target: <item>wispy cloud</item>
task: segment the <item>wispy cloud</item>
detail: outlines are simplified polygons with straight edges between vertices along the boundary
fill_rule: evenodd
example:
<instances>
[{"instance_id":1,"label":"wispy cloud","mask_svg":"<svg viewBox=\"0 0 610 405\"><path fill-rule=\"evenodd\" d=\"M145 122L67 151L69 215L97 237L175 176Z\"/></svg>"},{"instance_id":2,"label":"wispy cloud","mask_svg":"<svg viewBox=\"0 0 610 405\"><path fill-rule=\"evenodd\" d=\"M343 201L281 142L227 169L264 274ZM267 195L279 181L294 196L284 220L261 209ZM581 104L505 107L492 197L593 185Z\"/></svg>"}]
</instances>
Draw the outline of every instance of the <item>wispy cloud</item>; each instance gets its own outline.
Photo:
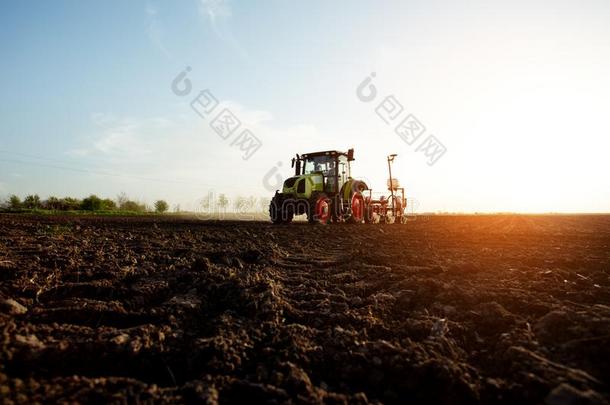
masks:
<instances>
[{"instance_id":1,"label":"wispy cloud","mask_svg":"<svg viewBox=\"0 0 610 405\"><path fill-rule=\"evenodd\" d=\"M149 154L150 150L142 139L146 133L155 130L160 127L165 123L165 119L159 118L144 119L128 118L118 118L113 115L107 114L97 113L92 115L92 122L99 129L92 146L93 150L89 150L89 154L96 152L112 157L123 157L128 156L132 158Z\"/></svg>"},{"instance_id":2,"label":"wispy cloud","mask_svg":"<svg viewBox=\"0 0 610 405\"><path fill-rule=\"evenodd\" d=\"M79 165L89 170L110 170L127 178L146 177L160 178L192 183L181 191L184 195L199 192L201 187L223 191L248 190L257 195L266 195L261 179L277 161L291 155L295 150L308 150L312 143L321 144L331 138L328 134L323 134L311 125L280 125L269 111L248 108L234 101L224 101L218 108L228 108L240 119L242 127L250 130L261 139L263 146L252 159L246 162L242 158L242 153L228 142L220 138L210 127L210 120L201 119L195 114L190 114L185 117L118 117L112 114L96 113L91 115L92 132L83 142L66 153L75 160L70 167ZM226 184L226 179L236 176L245 179L246 186L235 187ZM146 184L133 184L134 189L142 188L144 194ZM289 170L288 165L284 165L281 170Z\"/></svg>"},{"instance_id":3,"label":"wispy cloud","mask_svg":"<svg viewBox=\"0 0 610 405\"><path fill-rule=\"evenodd\" d=\"M209 20L213 30L219 37L223 37L222 36L218 28L218 20L226 20L232 16L232 11L229 4L228 0L200 0L199 13L205 18Z\"/></svg>"},{"instance_id":4,"label":"wispy cloud","mask_svg":"<svg viewBox=\"0 0 610 405\"><path fill-rule=\"evenodd\" d=\"M158 15L158 9L154 6L148 3L145 10L147 19L147 24L146 33L150 40L156 48L168 58L172 58L171 54L165 45L163 39L163 32L162 27L157 17Z\"/></svg>"},{"instance_id":5,"label":"wispy cloud","mask_svg":"<svg viewBox=\"0 0 610 405\"><path fill-rule=\"evenodd\" d=\"M132 158L145 155L149 152L144 143L140 141L142 132L150 131L152 127L161 126L166 120L161 118L144 120L131 118L118 118L112 114L98 113L91 114L91 122L94 128L94 132L91 141L84 147L80 147L68 150L66 154L72 157L78 158L87 157L98 157L119 158L128 156Z\"/></svg>"},{"instance_id":6,"label":"wispy cloud","mask_svg":"<svg viewBox=\"0 0 610 405\"><path fill-rule=\"evenodd\" d=\"M217 38L228 44L244 59L248 60L248 55L246 51L234 37L230 28L229 22L233 16L233 12L229 0L199 0L199 14L207 25L208 23Z\"/></svg>"}]
</instances>

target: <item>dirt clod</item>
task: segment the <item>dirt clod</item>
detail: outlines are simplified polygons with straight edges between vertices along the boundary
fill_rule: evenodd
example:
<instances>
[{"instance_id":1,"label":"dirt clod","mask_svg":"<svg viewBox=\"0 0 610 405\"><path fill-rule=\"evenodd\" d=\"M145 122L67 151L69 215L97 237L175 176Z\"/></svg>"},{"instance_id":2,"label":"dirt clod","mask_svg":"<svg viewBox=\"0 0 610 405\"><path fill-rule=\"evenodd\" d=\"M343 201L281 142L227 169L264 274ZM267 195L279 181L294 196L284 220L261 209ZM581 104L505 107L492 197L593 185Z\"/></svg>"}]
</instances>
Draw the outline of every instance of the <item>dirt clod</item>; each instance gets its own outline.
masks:
<instances>
[{"instance_id":1,"label":"dirt clod","mask_svg":"<svg viewBox=\"0 0 610 405\"><path fill-rule=\"evenodd\" d=\"M0 311L4 312L11 315L20 315L24 314L28 311L27 308L18 302L12 299L6 299L0 301Z\"/></svg>"}]
</instances>

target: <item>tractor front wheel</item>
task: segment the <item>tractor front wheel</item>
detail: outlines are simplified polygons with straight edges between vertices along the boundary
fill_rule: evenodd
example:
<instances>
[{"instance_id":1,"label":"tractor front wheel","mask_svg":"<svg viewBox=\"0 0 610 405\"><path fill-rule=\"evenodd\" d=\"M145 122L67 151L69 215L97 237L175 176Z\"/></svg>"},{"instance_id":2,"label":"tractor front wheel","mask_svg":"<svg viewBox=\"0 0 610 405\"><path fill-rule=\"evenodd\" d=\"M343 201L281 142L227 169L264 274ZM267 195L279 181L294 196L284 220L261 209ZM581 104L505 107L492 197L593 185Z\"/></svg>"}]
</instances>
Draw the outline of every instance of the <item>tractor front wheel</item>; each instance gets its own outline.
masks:
<instances>
[{"instance_id":1,"label":"tractor front wheel","mask_svg":"<svg viewBox=\"0 0 610 405\"><path fill-rule=\"evenodd\" d=\"M270 218L273 224L291 223L293 217L293 213L284 210L283 203L282 199L276 194L272 199L270 204L269 209Z\"/></svg>"}]
</instances>

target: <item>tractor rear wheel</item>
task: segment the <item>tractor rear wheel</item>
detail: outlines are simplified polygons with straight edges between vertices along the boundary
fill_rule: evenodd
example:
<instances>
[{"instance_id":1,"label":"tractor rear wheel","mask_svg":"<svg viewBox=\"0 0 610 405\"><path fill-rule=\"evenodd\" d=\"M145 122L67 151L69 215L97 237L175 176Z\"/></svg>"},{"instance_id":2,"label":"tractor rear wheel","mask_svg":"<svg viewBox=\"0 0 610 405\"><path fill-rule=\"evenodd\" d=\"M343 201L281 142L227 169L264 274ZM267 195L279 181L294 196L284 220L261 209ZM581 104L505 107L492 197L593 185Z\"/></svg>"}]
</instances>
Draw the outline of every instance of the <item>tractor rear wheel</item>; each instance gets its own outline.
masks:
<instances>
[{"instance_id":1,"label":"tractor rear wheel","mask_svg":"<svg viewBox=\"0 0 610 405\"><path fill-rule=\"evenodd\" d=\"M350 207L350 212L349 223L362 223L365 218L365 203L363 195L359 192L357 192L352 195Z\"/></svg>"},{"instance_id":2,"label":"tractor rear wheel","mask_svg":"<svg viewBox=\"0 0 610 405\"><path fill-rule=\"evenodd\" d=\"M314 224L323 224L325 225L329 223L331 216L331 200L323 193L315 194L309 201L308 213L307 214L309 223Z\"/></svg>"}]
</instances>

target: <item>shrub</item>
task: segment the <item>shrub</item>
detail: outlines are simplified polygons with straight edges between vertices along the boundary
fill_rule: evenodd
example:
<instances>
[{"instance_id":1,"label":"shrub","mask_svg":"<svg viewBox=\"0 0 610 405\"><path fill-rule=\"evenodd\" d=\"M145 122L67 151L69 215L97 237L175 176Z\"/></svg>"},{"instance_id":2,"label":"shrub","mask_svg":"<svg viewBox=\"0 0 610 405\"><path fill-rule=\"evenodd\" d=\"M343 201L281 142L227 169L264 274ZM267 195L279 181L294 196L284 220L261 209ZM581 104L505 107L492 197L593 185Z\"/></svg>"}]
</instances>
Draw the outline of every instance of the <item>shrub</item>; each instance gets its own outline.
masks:
<instances>
[{"instance_id":1,"label":"shrub","mask_svg":"<svg viewBox=\"0 0 610 405\"><path fill-rule=\"evenodd\" d=\"M147 212L147 207L143 204L141 204L135 201L129 200L125 193L120 193L117 197L118 208L122 211L141 212Z\"/></svg>"},{"instance_id":2,"label":"shrub","mask_svg":"<svg viewBox=\"0 0 610 405\"><path fill-rule=\"evenodd\" d=\"M27 208L28 209L36 209L41 208L42 204L41 203L40 197L36 194L37 195L29 195L24 199L23 203L23 207Z\"/></svg>"},{"instance_id":3,"label":"shrub","mask_svg":"<svg viewBox=\"0 0 610 405\"><path fill-rule=\"evenodd\" d=\"M116 204L113 200L109 199L105 199L103 200L102 201L102 209L105 210L110 211L118 209Z\"/></svg>"},{"instance_id":4,"label":"shrub","mask_svg":"<svg viewBox=\"0 0 610 405\"><path fill-rule=\"evenodd\" d=\"M66 197L60 200L60 210L68 211L68 210L72 211L73 210L79 210L81 207L82 202L78 199L69 197Z\"/></svg>"},{"instance_id":5,"label":"shrub","mask_svg":"<svg viewBox=\"0 0 610 405\"><path fill-rule=\"evenodd\" d=\"M57 197L51 196L49 197L48 197L46 201L44 201L42 205L44 209L51 210L60 210L61 208L61 201Z\"/></svg>"},{"instance_id":6,"label":"shrub","mask_svg":"<svg viewBox=\"0 0 610 405\"><path fill-rule=\"evenodd\" d=\"M95 195L90 195L90 196L84 199L81 204L81 209L89 211L97 211L102 209L102 200L98 197Z\"/></svg>"},{"instance_id":7,"label":"shrub","mask_svg":"<svg viewBox=\"0 0 610 405\"><path fill-rule=\"evenodd\" d=\"M159 213L163 213L167 211L168 211L169 207L168 203L166 201L162 200L159 200L154 203L155 212Z\"/></svg>"},{"instance_id":8,"label":"shrub","mask_svg":"<svg viewBox=\"0 0 610 405\"><path fill-rule=\"evenodd\" d=\"M220 194L218 198L218 206L224 211L226 211L226 207L228 206L229 202L228 198L224 195L226 194Z\"/></svg>"},{"instance_id":9,"label":"shrub","mask_svg":"<svg viewBox=\"0 0 610 405\"><path fill-rule=\"evenodd\" d=\"M22 207L22 203L20 198L16 195L12 195L9 197L8 204L8 208L11 209L16 210L21 208Z\"/></svg>"},{"instance_id":10,"label":"shrub","mask_svg":"<svg viewBox=\"0 0 610 405\"><path fill-rule=\"evenodd\" d=\"M141 212L145 212L147 207L143 204L138 203L134 201L128 200L127 199L120 207L120 209L124 211Z\"/></svg>"},{"instance_id":11,"label":"shrub","mask_svg":"<svg viewBox=\"0 0 610 405\"><path fill-rule=\"evenodd\" d=\"M118 208L121 209L123 209L123 205L130 200L128 199L127 195L123 192L121 192L117 197L116 199Z\"/></svg>"}]
</instances>

